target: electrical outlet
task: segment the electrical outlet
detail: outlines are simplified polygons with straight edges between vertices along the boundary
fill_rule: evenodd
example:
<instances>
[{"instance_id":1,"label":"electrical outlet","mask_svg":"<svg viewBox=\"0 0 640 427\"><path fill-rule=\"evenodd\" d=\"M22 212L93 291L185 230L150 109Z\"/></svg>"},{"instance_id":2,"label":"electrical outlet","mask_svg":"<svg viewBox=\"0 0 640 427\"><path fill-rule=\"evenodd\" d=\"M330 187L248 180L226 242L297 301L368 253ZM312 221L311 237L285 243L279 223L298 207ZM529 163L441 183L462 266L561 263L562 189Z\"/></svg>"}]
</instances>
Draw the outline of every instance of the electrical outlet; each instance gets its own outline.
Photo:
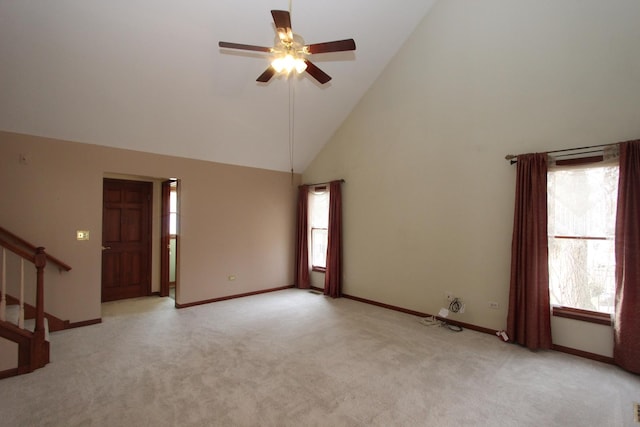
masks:
<instances>
[{"instance_id":1,"label":"electrical outlet","mask_svg":"<svg viewBox=\"0 0 640 427\"><path fill-rule=\"evenodd\" d=\"M499 303L497 302L489 302L488 305L490 309L499 309Z\"/></svg>"}]
</instances>

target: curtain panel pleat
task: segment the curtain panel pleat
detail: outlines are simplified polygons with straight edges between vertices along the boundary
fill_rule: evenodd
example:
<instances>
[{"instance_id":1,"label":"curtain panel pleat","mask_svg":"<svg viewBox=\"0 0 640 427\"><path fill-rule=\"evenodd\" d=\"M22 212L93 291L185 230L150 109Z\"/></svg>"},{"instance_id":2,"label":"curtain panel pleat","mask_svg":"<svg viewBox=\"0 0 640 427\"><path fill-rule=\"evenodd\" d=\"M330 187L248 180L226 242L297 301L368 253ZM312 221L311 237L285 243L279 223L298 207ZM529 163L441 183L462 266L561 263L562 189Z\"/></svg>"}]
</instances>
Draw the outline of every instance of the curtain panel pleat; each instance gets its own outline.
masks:
<instances>
[{"instance_id":1,"label":"curtain panel pleat","mask_svg":"<svg viewBox=\"0 0 640 427\"><path fill-rule=\"evenodd\" d=\"M342 210L341 181L330 182L328 235L326 265L324 290L324 294L334 298L340 297L342 289Z\"/></svg>"},{"instance_id":2,"label":"curtain panel pleat","mask_svg":"<svg viewBox=\"0 0 640 427\"><path fill-rule=\"evenodd\" d=\"M309 186L305 185L301 185L298 189L297 222L296 250L295 269L295 281L294 286L298 288L306 289L310 288L309 260L308 257L308 202Z\"/></svg>"},{"instance_id":3,"label":"curtain panel pleat","mask_svg":"<svg viewBox=\"0 0 640 427\"><path fill-rule=\"evenodd\" d=\"M620 143L620 161L615 241L616 273L616 286L614 336L614 360L621 367L635 373L640 373L640 140Z\"/></svg>"},{"instance_id":4,"label":"curtain panel pleat","mask_svg":"<svg viewBox=\"0 0 640 427\"><path fill-rule=\"evenodd\" d=\"M509 306L507 322L507 330L510 340L531 349L549 349L552 345L551 337L548 256L547 217L547 153L518 155L516 187L516 196L512 245Z\"/></svg>"}]
</instances>

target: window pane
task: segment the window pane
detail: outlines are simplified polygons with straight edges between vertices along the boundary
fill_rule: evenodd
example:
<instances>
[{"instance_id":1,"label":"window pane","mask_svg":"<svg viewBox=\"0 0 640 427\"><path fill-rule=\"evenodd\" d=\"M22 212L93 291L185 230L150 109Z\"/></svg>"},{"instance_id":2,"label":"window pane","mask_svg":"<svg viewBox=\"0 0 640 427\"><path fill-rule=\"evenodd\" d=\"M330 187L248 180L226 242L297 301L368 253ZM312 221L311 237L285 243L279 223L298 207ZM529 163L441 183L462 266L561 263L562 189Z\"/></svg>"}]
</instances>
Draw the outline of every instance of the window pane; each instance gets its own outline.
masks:
<instances>
[{"instance_id":1,"label":"window pane","mask_svg":"<svg viewBox=\"0 0 640 427\"><path fill-rule=\"evenodd\" d=\"M615 281L615 267L614 240L557 239L549 237L549 280L551 303L559 305L587 310L609 313L613 313Z\"/></svg>"},{"instance_id":2,"label":"window pane","mask_svg":"<svg viewBox=\"0 0 640 427\"><path fill-rule=\"evenodd\" d=\"M169 233L173 235L177 235L177 214L175 213L170 213L169 216Z\"/></svg>"},{"instance_id":3,"label":"window pane","mask_svg":"<svg viewBox=\"0 0 640 427\"><path fill-rule=\"evenodd\" d=\"M312 258L312 266L317 267L326 268L326 262L327 242L328 236L326 227L322 229L314 228L311 230Z\"/></svg>"},{"instance_id":4,"label":"window pane","mask_svg":"<svg viewBox=\"0 0 640 427\"><path fill-rule=\"evenodd\" d=\"M618 166L611 167L598 167L562 170L553 171L548 174L548 194L549 214L548 231L549 235L604 237L613 237L615 232L615 217L617 198Z\"/></svg>"},{"instance_id":5,"label":"window pane","mask_svg":"<svg viewBox=\"0 0 640 427\"><path fill-rule=\"evenodd\" d=\"M176 191L172 189L170 192L169 203L170 201L170 212L177 212L177 193Z\"/></svg>"},{"instance_id":6,"label":"window pane","mask_svg":"<svg viewBox=\"0 0 640 427\"><path fill-rule=\"evenodd\" d=\"M176 283L176 265L177 243L175 236L174 238L170 238L169 244L170 246L169 269L169 283Z\"/></svg>"},{"instance_id":7,"label":"window pane","mask_svg":"<svg viewBox=\"0 0 640 427\"><path fill-rule=\"evenodd\" d=\"M328 228L329 196L329 192L326 191L321 193L310 193L309 202L309 223L311 228Z\"/></svg>"}]
</instances>

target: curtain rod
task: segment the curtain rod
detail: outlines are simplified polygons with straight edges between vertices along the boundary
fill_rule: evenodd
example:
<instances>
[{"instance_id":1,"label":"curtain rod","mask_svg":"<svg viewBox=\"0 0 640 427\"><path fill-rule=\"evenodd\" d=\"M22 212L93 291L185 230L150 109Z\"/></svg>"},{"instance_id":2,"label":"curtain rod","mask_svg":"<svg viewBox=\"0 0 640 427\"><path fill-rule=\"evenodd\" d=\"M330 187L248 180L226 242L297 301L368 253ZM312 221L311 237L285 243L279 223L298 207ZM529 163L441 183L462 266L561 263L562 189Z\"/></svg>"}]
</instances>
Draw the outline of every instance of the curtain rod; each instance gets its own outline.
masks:
<instances>
[{"instance_id":1,"label":"curtain rod","mask_svg":"<svg viewBox=\"0 0 640 427\"><path fill-rule=\"evenodd\" d=\"M341 181L339 182L343 183L347 182L343 179L338 179L340 180L335 180L331 181L318 183L306 184L301 184L304 185L312 187L311 186L325 185L330 183L334 181Z\"/></svg>"},{"instance_id":2,"label":"curtain rod","mask_svg":"<svg viewBox=\"0 0 640 427\"><path fill-rule=\"evenodd\" d=\"M548 154L553 153L569 153L567 155L572 155L569 152L589 149L603 147L601 148L617 145L620 143L610 143L608 144L604 144L588 146L572 148L568 149L562 149L550 151L545 152ZM505 156L505 160L510 160L512 164L516 163L518 155L513 155L509 154ZM596 151L591 151L580 153L575 154L583 154L594 153L602 150L594 150ZM556 156L559 157L561 156Z\"/></svg>"}]
</instances>

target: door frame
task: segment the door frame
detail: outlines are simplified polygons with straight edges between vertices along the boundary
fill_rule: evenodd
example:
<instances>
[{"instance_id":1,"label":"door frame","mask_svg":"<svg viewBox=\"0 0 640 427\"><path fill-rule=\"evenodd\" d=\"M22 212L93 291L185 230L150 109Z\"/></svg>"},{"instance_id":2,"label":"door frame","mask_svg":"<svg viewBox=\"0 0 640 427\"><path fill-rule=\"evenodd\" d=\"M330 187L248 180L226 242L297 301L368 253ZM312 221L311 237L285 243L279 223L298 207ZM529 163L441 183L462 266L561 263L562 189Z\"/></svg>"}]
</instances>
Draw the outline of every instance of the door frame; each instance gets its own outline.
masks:
<instances>
[{"instance_id":1,"label":"door frame","mask_svg":"<svg viewBox=\"0 0 640 427\"><path fill-rule=\"evenodd\" d=\"M160 221L161 225L160 248L160 297L167 297L170 293L170 269L170 197L171 187L170 189L171 180L161 182L161 210Z\"/></svg>"},{"instance_id":2,"label":"door frame","mask_svg":"<svg viewBox=\"0 0 640 427\"><path fill-rule=\"evenodd\" d=\"M170 243L171 239L170 226L171 210L170 201L171 187L174 183L178 204L177 211L179 211L179 189L180 185L178 179L172 178L161 183L161 208L160 221L161 225L160 248L160 289L159 296L166 297L170 295L170 287L171 283L170 276ZM175 286L177 295L178 283L178 260L179 242L178 234L179 224L176 224L176 232L175 237L176 241L175 250Z\"/></svg>"}]
</instances>

